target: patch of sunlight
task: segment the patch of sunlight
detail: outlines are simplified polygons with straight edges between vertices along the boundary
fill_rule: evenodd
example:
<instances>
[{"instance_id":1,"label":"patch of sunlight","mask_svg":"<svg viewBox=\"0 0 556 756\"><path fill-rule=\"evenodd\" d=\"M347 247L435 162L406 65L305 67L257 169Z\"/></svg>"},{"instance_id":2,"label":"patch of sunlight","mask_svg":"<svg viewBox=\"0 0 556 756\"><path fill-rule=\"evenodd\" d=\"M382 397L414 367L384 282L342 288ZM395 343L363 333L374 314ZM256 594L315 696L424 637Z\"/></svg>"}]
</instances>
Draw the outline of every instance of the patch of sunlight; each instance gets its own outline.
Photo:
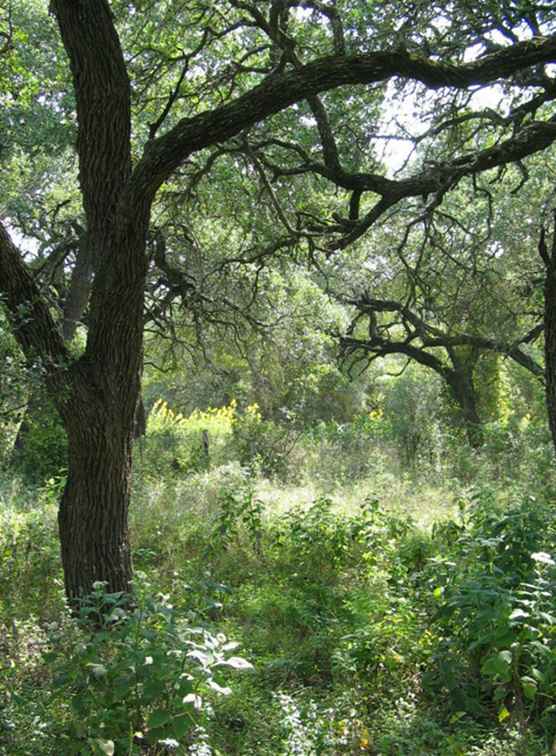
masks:
<instances>
[{"instance_id":1,"label":"patch of sunlight","mask_svg":"<svg viewBox=\"0 0 556 756\"><path fill-rule=\"evenodd\" d=\"M269 514L280 514L296 506L308 507L318 496L327 495L335 502L338 509L348 515L356 513L363 502L370 498L377 499L384 509L398 515L411 517L420 528L429 530L435 522L452 518L458 514L457 502L460 496L454 485L441 485L419 484L409 478L399 477L393 475L383 474L337 487L331 493L312 483L297 485L280 484L266 479L257 481L256 495L265 505Z\"/></svg>"}]
</instances>

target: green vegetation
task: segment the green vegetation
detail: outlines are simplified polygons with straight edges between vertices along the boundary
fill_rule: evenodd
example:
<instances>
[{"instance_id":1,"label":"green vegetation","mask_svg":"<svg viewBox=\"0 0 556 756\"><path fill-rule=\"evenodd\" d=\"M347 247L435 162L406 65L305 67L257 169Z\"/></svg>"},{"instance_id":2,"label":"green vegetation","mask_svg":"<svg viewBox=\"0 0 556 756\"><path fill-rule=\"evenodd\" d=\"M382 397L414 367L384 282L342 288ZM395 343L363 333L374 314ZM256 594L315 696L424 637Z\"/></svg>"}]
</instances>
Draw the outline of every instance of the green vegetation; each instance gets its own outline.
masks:
<instances>
[{"instance_id":1,"label":"green vegetation","mask_svg":"<svg viewBox=\"0 0 556 756\"><path fill-rule=\"evenodd\" d=\"M515 421L488 425L483 450L466 449L430 417L413 449L414 459L409 469L404 411L427 399L419 373L413 373L403 393L395 383L378 409L345 425L330 423L308 427L286 456L279 450L275 478L262 477L260 449L271 449L275 432L252 405L240 411L237 404L184 416L161 401L153 406L146 437L138 444L131 524L136 577L133 606L98 584L74 621L66 612L56 533L56 503L63 480L55 478L36 488L6 475L2 491L0 623L2 650L0 752L17 755L134 753L293 754L549 754L556 735L556 530L552 494L556 480L551 468L549 437L539 424ZM202 430L210 428L211 460L196 455ZM251 465L245 466L244 438L235 425L256 439Z\"/></svg>"},{"instance_id":2,"label":"green vegetation","mask_svg":"<svg viewBox=\"0 0 556 756\"><path fill-rule=\"evenodd\" d=\"M324 755L556 755L556 236L555 190L556 4L540 0L449 0L0 0L0 756Z\"/></svg>"}]
</instances>

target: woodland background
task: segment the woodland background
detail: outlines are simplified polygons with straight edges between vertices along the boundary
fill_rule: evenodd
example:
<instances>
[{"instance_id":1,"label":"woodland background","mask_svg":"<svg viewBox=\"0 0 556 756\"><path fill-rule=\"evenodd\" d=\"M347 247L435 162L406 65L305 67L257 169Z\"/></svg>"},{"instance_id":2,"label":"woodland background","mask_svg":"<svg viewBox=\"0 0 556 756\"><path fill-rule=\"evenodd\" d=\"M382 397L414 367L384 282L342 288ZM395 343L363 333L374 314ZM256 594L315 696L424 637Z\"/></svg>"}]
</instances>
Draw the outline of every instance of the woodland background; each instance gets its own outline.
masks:
<instances>
[{"instance_id":1,"label":"woodland background","mask_svg":"<svg viewBox=\"0 0 556 756\"><path fill-rule=\"evenodd\" d=\"M551 754L556 744L556 552L554 440L556 436L555 122L556 8L544 2L209 2L94 2L0 1L0 752L8 755L69 754Z\"/></svg>"}]
</instances>

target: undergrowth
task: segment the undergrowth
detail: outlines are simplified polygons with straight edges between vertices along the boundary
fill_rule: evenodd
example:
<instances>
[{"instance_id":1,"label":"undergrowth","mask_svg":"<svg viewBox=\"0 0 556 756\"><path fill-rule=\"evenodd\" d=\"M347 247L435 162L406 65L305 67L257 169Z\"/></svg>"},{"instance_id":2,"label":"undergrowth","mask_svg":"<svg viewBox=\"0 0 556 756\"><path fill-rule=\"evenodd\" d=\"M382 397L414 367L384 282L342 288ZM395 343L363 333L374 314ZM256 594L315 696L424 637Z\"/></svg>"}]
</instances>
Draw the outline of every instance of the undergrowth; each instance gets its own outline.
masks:
<instances>
[{"instance_id":1,"label":"undergrowth","mask_svg":"<svg viewBox=\"0 0 556 756\"><path fill-rule=\"evenodd\" d=\"M53 480L38 490L13 481L2 486L0 545L0 752L11 756L90 753L293 754L550 754L556 735L556 530L552 497L529 485L465 484L437 486L428 508L429 485L406 482L392 502L383 477L335 488L332 496L315 489L313 501L277 507L264 486L236 464L163 480L138 472L132 520L136 589L132 608L124 597L106 595L100 584L77 620L70 618L64 603L55 524L60 481ZM99 616L102 631L91 633L86 616Z\"/></svg>"}]
</instances>

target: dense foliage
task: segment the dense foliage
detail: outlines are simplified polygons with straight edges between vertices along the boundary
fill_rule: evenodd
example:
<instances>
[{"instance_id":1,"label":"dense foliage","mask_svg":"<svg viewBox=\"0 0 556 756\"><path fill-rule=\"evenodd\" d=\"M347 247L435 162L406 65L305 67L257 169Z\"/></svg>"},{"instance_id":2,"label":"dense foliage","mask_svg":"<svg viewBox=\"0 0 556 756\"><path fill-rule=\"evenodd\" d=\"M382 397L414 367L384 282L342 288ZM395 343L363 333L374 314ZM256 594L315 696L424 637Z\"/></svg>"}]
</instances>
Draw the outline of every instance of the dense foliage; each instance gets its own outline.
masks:
<instances>
[{"instance_id":1,"label":"dense foliage","mask_svg":"<svg viewBox=\"0 0 556 756\"><path fill-rule=\"evenodd\" d=\"M552 505L556 485L547 431L511 376L503 374L505 403L498 401L499 418L486 426L484 448L473 451L453 423L440 385L430 387L425 369L397 378L376 374L375 408L346 422L304 420L293 444L276 445L276 434L288 438L290 421L265 421L256 405L231 404L184 414L159 400L150 411L147 434L137 445L132 531L136 569L136 604L132 609L99 584L74 621L66 615L56 541L56 500L63 480L54 478L36 488L5 473L2 492L1 605L3 663L0 749L11 754L107 753L400 754L548 754L556 734L554 712L556 692L556 535ZM209 457L202 446L202 431L209 430Z\"/></svg>"},{"instance_id":2,"label":"dense foliage","mask_svg":"<svg viewBox=\"0 0 556 756\"><path fill-rule=\"evenodd\" d=\"M556 77L556 7L539 1L363 2L356 0L159 0L0 0L0 753L10 756L77 754L455 754L550 754L556 749L556 476L556 229L553 225Z\"/></svg>"}]
</instances>

